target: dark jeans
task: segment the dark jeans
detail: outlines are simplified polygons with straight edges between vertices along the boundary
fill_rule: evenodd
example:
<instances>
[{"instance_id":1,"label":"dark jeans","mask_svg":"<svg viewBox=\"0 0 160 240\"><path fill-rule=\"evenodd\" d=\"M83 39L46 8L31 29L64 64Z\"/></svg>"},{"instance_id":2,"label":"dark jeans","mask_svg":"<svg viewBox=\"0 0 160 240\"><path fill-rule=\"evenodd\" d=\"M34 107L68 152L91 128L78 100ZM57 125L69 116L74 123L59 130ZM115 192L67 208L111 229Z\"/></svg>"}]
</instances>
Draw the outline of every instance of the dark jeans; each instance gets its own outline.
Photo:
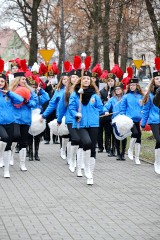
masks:
<instances>
[{"instance_id":1,"label":"dark jeans","mask_svg":"<svg viewBox=\"0 0 160 240\"><path fill-rule=\"evenodd\" d=\"M96 157L96 146L98 135L98 127L92 127L88 128L82 128L76 129L76 130L81 141L83 145L83 150L85 151L91 149L91 157Z\"/></svg>"},{"instance_id":2,"label":"dark jeans","mask_svg":"<svg viewBox=\"0 0 160 240\"><path fill-rule=\"evenodd\" d=\"M9 124L0 125L0 141L6 142L7 144L5 150L6 151L11 150L11 148L14 132L14 127L13 123Z\"/></svg>"},{"instance_id":3,"label":"dark jeans","mask_svg":"<svg viewBox=\"0 0 160 240\"><path fill-rule=\"evenodd\" d=\"M156 140L156 144L155 149L156 149L160 148L160 124L151 124L150 126L153 133L153 135Z\"/></svg>"}]
</instances>

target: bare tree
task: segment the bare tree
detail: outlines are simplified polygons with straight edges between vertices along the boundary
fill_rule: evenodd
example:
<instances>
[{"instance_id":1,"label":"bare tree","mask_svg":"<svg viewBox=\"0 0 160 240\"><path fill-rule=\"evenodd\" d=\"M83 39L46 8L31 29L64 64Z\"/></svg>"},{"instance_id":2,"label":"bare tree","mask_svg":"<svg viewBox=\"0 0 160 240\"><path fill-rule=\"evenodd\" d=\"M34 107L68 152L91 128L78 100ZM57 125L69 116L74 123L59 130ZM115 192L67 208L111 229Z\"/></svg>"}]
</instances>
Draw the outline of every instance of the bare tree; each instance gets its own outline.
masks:
<instances>
[{"instance_id":1,"label":"bare tree","mask_svg":"<svg viewBox=\"0 0 160 240\"><path fill-rule=\"evenodd\" d=\"M159 56L160 56L160 0L145 0L146 5L148 13L150 18L153 31L154 37L156 44L156 55Z\"/></svg>"}]
</instances>

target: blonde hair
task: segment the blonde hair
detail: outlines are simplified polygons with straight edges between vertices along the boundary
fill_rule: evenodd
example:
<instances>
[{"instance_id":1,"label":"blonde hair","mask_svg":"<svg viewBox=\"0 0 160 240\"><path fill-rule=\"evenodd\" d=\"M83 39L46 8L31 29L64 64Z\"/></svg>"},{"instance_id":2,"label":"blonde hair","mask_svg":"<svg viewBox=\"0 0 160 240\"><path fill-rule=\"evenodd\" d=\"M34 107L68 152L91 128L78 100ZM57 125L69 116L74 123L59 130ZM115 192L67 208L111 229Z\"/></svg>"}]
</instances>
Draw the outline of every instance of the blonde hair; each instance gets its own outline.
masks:
<instances>
[{"instance_id":1,"label":"blonde hair","mask_svg":"<svg viewBox=\"0 0 160 240\"><path fill-rule=\"evenodd\" d=\"M7 81L5 80L4 90L8 91L9 89Z\"/></svg>"},{"instance_id":2,"label":"blonde hair","mask_svg":"<svg viewBox=\"0 0 160 240\"><path fill-rule=\"evenodd\" d=\"M66 85L65 98L66 105L68 105L69 101L69 99L70 95L73 90L74 83L73 85L71 82L71 77L70 75L67 86Z\"/></svg>"},{"instance_id":3,"label":"blonde hair","mask_svg":"<svg viewBox=\"0 0 160 240\"><path fill-rule=\"evenodd\" d=\"M63 86L64 86L62 82L64 77L65 76L61 76L60 80L57 86L57 90L59 91L62 87ZM68 76L67 75L67 77L68 77Z\"/></svg>"},{"instance_id":4,"label":"blonde hair","mask_svg":"<svg viewBox=\"0 0 160 240\"><path fill-rule=\"evenodd\" d=\"M10 88L11 91L15 91L15 90L19 85L19 83L21 79L23 76L19 76L19 77L14 78ZM26 82L25 87L30 90L31 93L33 91L30 86L29 86Z\"/></svg>"},{"instance_id":5,"label":"blonde hair","mask_svg":"<svg viewBox=\"0 0 160 240\"><path fill-rule=\"evenodd\" d=\"M147 91L146 95L145 95L143 100L143 104L146 104L148 102L149 98L149 94L154 92L155 82L155 78L152 78L151 82Z\"/></svg>"}]
</instances>

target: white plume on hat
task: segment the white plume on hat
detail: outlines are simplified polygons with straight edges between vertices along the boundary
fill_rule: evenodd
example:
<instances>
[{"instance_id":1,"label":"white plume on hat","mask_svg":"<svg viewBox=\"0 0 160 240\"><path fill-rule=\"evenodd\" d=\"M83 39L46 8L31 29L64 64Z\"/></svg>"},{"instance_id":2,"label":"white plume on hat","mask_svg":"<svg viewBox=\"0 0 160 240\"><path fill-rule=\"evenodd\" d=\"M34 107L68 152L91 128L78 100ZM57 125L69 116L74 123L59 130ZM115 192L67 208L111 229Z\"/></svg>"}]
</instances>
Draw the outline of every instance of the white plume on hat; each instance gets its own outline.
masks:
<instances>
[{"instance_id":1,"label":"white plume on hat","mask_svg":"<svg viewBox=\"0 0 160 240\"><path fill-rule=\"evenodd\" d=\"M39 65L35 62L32 67L31 70L31 72L35 72L39 73Z\"/></svg>"}]
</instances>

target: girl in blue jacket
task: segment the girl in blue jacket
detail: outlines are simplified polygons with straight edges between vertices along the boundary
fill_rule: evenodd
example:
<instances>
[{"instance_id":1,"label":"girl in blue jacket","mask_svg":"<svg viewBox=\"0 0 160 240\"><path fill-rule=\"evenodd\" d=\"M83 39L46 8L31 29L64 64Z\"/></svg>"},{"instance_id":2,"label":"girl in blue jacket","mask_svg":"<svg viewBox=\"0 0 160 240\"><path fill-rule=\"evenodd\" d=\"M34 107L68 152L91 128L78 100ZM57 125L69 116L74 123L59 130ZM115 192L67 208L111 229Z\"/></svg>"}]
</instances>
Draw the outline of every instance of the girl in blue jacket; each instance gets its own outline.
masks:
<instances>
[{"instance_id":1,"label":"girl in blue jacket","mask_svg":"<svg viewBox=\"0 0 160 240\"><path fill-rule=\"evenodd\" d=\"M71 137L71 141L68 142L67 147L67 159L69 166L69 170L72 172L74 172L76 167L77 176L80 177L82 177L82 173L81 169L82 163L82 159L81 157L77 157L77 164L76 161L76 155L78 151L80 156L83 149L82 148L81 146L79 149L80 140L78 136L77 132L75 128L72 128L73 117L70 112L68 107L69 99L71 92L72 87L75 82L78 81L78 80L81 75L81 71L77 70L72 70L69 74L70 76L68 84L66 88L66 91L64 92L62 97L59 103L59 108L57 121L60 125L61 124L63 116L65 116L65 123L66 123ZM79 151L77 150L80 149Z\"/></svg>"},{"instance_id":2,"label":"girl in blue jacket","mask_svg":"<svg viewBox=\"0 0 160 240\"><path fill-rule=\"evenodd\" d=\"M160 174L160 108L154 104L153 99L154 101L154 97L157 93L158 88L160 88L160 71L158 72L153 72L153 78L151 82L147 93L144 98L143 103L144 103L143 110L141 128L144 129L148 120L148 123L150 126L153 133L155 140L156 138L155 153L155 158L154 169L157 174ZM158 74L159 72L159 76Z\"/></svg>"},{"instance_id":3,"label":"girl in blue jacket","mask_svg":"<svg viewBox=\"0 0 160 240\"><path fill-rule=\"evenodd\" d=\"M104 110L106 116L109 116L111 109L113 113L112 115L112 119L117 116L120 112L121 111L121 107L123 92L124 85L122 83L118 82L119 83L116 83L114 90L114 96L111 98L109 100L104 106L103 110ZM120 160L125 160L125 153L127 141L127 139L126 137L123 141L122 139L122 149L120 152L120 143L121 141L117 139L116 140L117 158L115 159Z\"/></svg>"},{"instance_id":4,"label":"girl in blue jacket","mask_svg":"<svg viewBox=\"0 0 160 240\"><path fill-rule=\"evenodd\" d=\"M12 141L14 133L14 127L13 123L15 122L14 108L13 104L18 104L22 103L24 99L20 96L8 90L8 85L6 80L6 76L4 74L0 73L0 141L0 157L1 167L2 167L4 162L4 175L5 179L10 177L9 168L9 164L11 156L11 149ZM3 157L3 151L5 151L4 154L4 160Z\"/></svg>"},{"instance_id":5,"label":"girl in blue jacket","mask_svg":"<svg viewBox=\"0 0 160 240\"><path fill-rule=\"evenodd\" d=\"M125 95L123 96L121 106L121 110L120 114L125 115L129 117L133 120L134 124L132 129L131 130L132 133L129 146L128 152L128 156L132 161L133 159L133 149L135 146L135 162L136 164L140 164L139 156L140 152L141 142L141 136L140 123L142 116L142 104L143 94L140 85L137 83L139 82L138 78L132 78L129 84Z\"/></svg>"},{"instance_id":6,"label":"girl in blue jacket","mask_svg":"<svg viewBox=\"0 0 160 240\"><path fill-rule=\"evenodd\" d=\"M27 171L27 169L25 165L26 157L26 150L28 143L28 131L31 124L31 109L35 107L37 105L38 101L37 95L36 95L28 85L26 81L25 73L23 72L18 72L14 74L14 79L11 88L14 91L16 91L19 86L25 89L29 90L30 92L30 96L29 100L27 99L25 99L24 104L21 106L15 106L14 111L16 127L17 127L17 132L19 129L20 135L19 133L20 137L18 140L20 150L19 152L20 166L20 170L23 171ZM22 94L23 96L23 91Z\"/></svg>"},{"instance_id":7,"label":"girl in blue jacket","mask_svg":"<svg viewBox=\"0 0 160 240\"><path fill-rule=\"evenodd\" d=\"M99 120L99 116L103 111L103 105L96 85L92 82L90 77L91 73L87 71L84 71L84 76L80 79L77 82L74 86L74 90L70 97L68 106L70 111L73 118L72 127L75 128L82 143L84 152L83 157L85 164L85 174L87 178L87 184L93 184L93 174L95 163L95 157L96 153L95 151L98 135ZM80 95L82 93L82 100L81 102Z\"/></svg>"},{"instance_id":8,"label":"girl in blue jacket","mask_svg":"<svg viewBox=\"0 0 160 240\"><path fill-rule=\"evenodd\" d=\"M59 82L57 86L57 88L53 96L50 101L48 106L44 112L43 111L42 118L46 119L55 109L56 111L56 117L58 117L59 102L65 90L66 85L67 87L69 77L69 73L67 72L63 72ZM61 150L60 154L62 159L66 159L66 150L67 144L69 140L69 136L67 135L65 136L60 137L61 146Z\"/></svg>"},{"instance_id":9,"label":"girl in blue jacket","mask_svg":"<svg viewBox=\"0 0 160 240\"><path fill-rule=\"evenodd\" d=\"M42 108L42 105L48 101L49 101L49 96L47 92L43 89L41 88L41 84L40 82L36 82L34 79L31 81L30 82L27 78L28 81L27 81L29 85L30 86L32 87L34 92L37 96L38 100L36 106L32 108L32 110L36 109L40 109L41 114L43 110ZM42 136L42 133L39 134L33 137L34 136L28 133L28 151L29 161L33 161L33 139L34 141L34 157L36 161L40 161L39 155L38 155L40 140Z\"/></svg>"}]
</instances>

